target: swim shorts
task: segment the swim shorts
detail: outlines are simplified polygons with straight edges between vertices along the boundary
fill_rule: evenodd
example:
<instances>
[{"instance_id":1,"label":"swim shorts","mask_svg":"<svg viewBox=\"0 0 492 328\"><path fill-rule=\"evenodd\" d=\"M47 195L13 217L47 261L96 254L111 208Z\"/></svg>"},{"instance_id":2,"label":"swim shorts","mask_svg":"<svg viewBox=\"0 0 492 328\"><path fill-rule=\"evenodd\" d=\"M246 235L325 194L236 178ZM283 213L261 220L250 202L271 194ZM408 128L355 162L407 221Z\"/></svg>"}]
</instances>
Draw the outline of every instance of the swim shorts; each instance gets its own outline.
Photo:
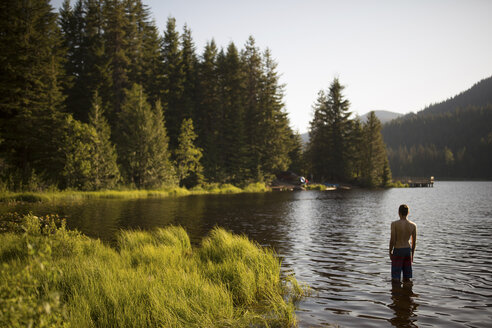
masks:
<instances>
[{"instance_id":1,"label":"swim shorts","mask_svg":"<svg viewBox=\"0 0 492 328\"><path fill-rule=\"evenodd\" d=\"M403 271L403 278L412 278L412 271L411 252L411 248L394 248L393 251L392 261L391 268L391 273L392 279L401 280L401 274Z\"/></svg>"}]
</instances>

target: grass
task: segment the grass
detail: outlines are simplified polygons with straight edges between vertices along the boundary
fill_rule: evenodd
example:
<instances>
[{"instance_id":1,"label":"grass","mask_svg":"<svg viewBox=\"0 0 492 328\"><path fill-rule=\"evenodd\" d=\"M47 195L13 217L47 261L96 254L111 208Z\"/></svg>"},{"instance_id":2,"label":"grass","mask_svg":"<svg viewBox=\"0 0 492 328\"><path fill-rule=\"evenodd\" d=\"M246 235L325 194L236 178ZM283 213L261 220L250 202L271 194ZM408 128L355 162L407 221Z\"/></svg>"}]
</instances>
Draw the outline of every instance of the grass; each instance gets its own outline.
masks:
<instances>
[{"instance_id":1,"label":"grass","mask_svg":"<svg viewBox=\"0 0 492 328\"><path fill-rule=\"evenodd\" d=\"M390 183L389 183L387 187L390 188L408 188L409 186L410 185L400 182L402 181L396 180L398 181L394 181Z\"/></svg>"},{"instance_id":2,"label":"grass","mask_svg":"<svg viewBox=\"0 0 492 328\"><path fill-rule=\"evenodd\" d=\"M293 276L282 278L280 261L272 250L263 248L243 236L234 235L220 228L213 229L209 236L203 240L200 247L192 248L187 234L182 227L161 228L150 232L138 231L121 231L118 237L117 247L113 248L75 232L66 230L63 224L57 228L53 217L41 219L28 214L16 227L17 231L0 234L0 326L11 327L29 326L42 327L290 327L296 325L294 303L304 295L306 288L300 287Z\"/></svg>"},{"instance_id":3,"label":"grass","mask_svg":"<svg viewBox=\"0 0 492 328\"><path fill-rule=\"evenodd\" d=\"M325 185L321 184L310 184L306 185L306 187L307 190L313 190L324 191L328 188Z\"/></svg>"},{"instance_id":4,"label":"grass","mask_svg":"<svg viewBox=\"0 0 492 328\"><path fill-rule=\"evenodd\" d=\"M47 202L61 200L76 200L109 198L118 199L157 198L176 197L203 194L231 194L247 192L265 192L270 189L263 183L251 183L242 189L230 184L209 184L193 188L189 190L181 187L175 187L152 190L113 190L91 191L79 191L73 190L38 192L26 192L18 193L6 191L0 193L0 202Z\"/></svg>"}]
</instances>

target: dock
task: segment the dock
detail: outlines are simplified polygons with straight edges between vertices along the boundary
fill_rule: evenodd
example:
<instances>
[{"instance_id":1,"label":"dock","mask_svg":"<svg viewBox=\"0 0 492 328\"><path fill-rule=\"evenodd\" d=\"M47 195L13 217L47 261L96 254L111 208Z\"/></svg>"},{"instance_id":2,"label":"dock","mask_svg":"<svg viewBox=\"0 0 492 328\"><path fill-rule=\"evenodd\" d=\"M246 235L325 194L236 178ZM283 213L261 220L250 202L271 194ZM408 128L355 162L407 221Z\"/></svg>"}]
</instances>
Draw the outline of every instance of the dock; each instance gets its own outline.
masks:
<instances>
[{"instance_id":1,"label":"dock","mask_svg":"<svg viewBox=\"0 0 492 328\"><path fill-rule=\"evenodd\" d=\"M410 187L412 188L423 187L433 187L434 183L434 177L432 176L430 177L407 177L396 179L397 180L404 184L406 184Z\"/></svg>"}]
</instances>

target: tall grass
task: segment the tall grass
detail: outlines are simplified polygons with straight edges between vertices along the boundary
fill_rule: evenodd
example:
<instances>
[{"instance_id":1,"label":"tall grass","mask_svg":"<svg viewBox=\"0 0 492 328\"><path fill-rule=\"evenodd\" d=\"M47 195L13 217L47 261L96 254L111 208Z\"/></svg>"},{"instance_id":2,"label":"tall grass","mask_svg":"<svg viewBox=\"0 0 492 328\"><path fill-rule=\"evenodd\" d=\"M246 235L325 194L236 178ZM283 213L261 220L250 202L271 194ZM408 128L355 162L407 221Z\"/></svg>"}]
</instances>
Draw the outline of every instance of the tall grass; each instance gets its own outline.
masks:
<instances>
[{"instance_id":1,"label":"tall grass","mask_svg":"<svg viewBox=\"0 0 492 328\"><path fill-rule=\"evenodd\" d=\"M22 233L0 233L0 326L67 327L288 327L296 325L293 301L302 296L303 289L287 286L299 286L294 277L281 278L279 259L272 250L262 248L245 237L234 235L220 228L214 229L198 248L192 248L187 233L180 227L161 228L150 232L138 231L122 231L117 238L117 248L111 248L98 241L54 225L53 220L41 220L29 214L21 223Z\"/></svg>"},{"instance_id":2,"label":"tall grass","mask_svg":"<svg viewBox=\"0 0 492 328\"><path fill-rule=\"evenodd\" d=\"M308 190L312 190L323 191L327 190L327 187L325 185L321 184L309 184L304 187Z\"/></svg>"},{"instance_id":3,"label":"tall grass","mask_svg":"<svg viewBox=\"0 0 492 328\"><path fill-rule=\"evenodd\" d=\"M75 201L87 199L107 198L118 199L157 198L176 197L192 195L207 194L229 194L247 192L265 192L269 190L264 183L253 183L246 186L242 189L230 184L208 184L196 187L190 190L180 187L172 187L154 190L113 190L91 191L79 191L73 190L38 192L26 192L18 193L6 191L0 192L0 202L45 202L61 200L71 200Z\"/></svg>"}]
</instances>

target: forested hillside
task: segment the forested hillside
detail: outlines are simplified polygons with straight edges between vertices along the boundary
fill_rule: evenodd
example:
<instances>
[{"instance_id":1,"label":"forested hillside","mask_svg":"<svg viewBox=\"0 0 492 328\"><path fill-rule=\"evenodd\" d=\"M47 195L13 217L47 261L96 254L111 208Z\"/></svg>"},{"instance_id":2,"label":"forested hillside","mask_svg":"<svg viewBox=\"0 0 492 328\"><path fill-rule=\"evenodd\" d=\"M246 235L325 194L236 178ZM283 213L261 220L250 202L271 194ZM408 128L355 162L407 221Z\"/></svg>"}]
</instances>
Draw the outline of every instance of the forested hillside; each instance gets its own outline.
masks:
<instances>
[{"instance_id":1,"label":"forested hillside","mask_svg":"<svg viewBox=\"0 0 492 328\"><path fill-rule=\"evenodd\" d=\"M388 148L388 155L392 172L395 177L410 176L436 176L436 178L455 178L492 179L492 77L481 81L468 90L444 102L430 106L417 114L410 114L384 125L382 132Z\"/></svg>"},{"instance_id":2,"label":"forested hillside","mask_svg":"<svg viewBox=\"0 0 492 328\"><path fill-rule=\"evenodd\" d=\"M492 76L478 82L469 89L451 98L439 103L430 105L416 114L422 115L439 114L453 111L459 108L476 107L481 108L486 106L492 104Z\"/></svg>"},{"instance_id":3,"label":"forested hillside","mask_svg":"<svg viewBox=\"0 0 492 328\"><path fill-rule=\"evenodd\" d=\"M151 14L141 0L91 0L65 1L58 15L46 0L21 1L7 0L0 4L0 150L1 187L13 190L44 189L50 187L92 190L121 185L140 188L152 188L176 184L191 186L204 182L241 183L248 181L269 181L276 172L288 169L291 164L300 165L301 138L291 130L283 102L283 89L271 51L257 48L252 36L240 50L232 42L225 48L218 47L212 39L199 54L195 46L190 29L186 26L179 31L173 18L169 18L162 35L151 18Z\"/></svg>"}]
</instances>

